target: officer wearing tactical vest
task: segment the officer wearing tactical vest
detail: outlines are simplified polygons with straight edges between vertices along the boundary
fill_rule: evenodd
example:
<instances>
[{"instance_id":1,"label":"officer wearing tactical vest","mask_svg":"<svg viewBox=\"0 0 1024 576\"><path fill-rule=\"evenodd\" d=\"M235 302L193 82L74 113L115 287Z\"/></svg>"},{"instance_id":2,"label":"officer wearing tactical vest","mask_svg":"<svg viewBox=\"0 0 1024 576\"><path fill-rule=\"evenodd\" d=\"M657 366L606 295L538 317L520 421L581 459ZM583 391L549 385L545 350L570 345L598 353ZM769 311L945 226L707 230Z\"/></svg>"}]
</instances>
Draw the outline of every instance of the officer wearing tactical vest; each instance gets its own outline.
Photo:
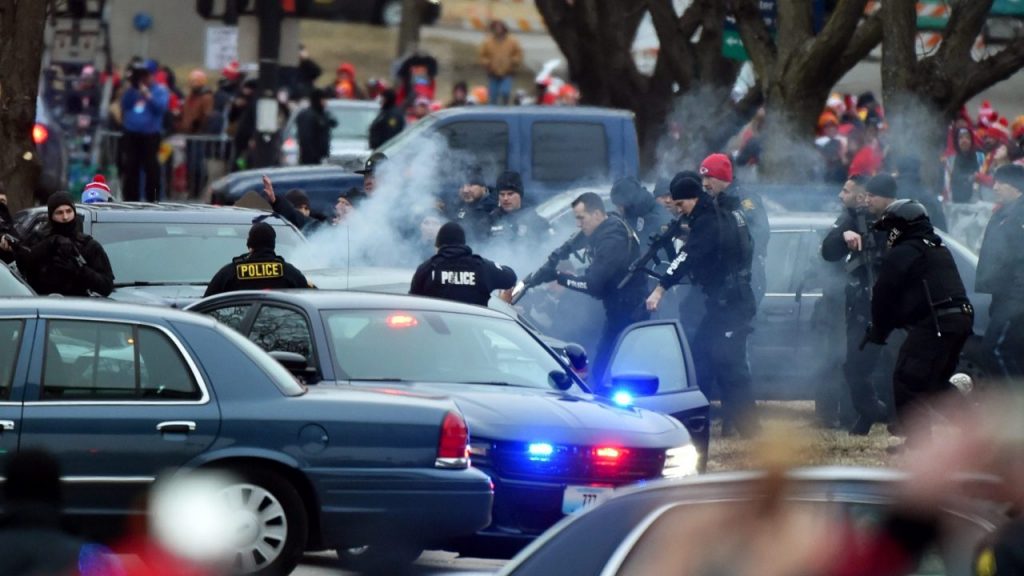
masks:
<instances>
[{"instance_id":1,"label":"officer wearing tactical vest","mask_svg":"<svg viewBox=\"0 0 1024 576\"><path fill-rule=\"evenodd\" d=\"M250 228L247 243L248 253L235 258L217 272L208 285L204 297L231 291L291 288L314 288L299 270L275 253L276 234L272 226L264 222L258 222Z\"/></svg>"},{"instance_id":2,"label":"officer wearing tactical vest","mask_svg":"<svg viewBox=\"0 0 1024 576\"><path fill-rule=\"evenodd\" d=\"M449 222L440 227L435 242L437 253L418 267L411 282L409 294L452 300L470 304L486 306L493 291L511 289L517 282L516 273L509 267L500 265L473 253L471 248L466 245L465 231L458 223Z\"/></svg>"}]
</instances>

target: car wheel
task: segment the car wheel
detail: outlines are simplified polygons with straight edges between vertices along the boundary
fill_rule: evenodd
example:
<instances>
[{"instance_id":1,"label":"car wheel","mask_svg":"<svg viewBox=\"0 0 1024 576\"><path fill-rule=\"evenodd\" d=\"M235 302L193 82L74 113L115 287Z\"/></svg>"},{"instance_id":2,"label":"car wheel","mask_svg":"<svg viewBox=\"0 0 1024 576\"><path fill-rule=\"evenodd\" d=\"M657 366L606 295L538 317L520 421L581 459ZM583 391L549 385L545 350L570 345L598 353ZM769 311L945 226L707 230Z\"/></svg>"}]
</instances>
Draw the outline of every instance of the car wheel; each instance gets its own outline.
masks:
<instances>
[{"instance_id":1,"label":"car wheel","mask_svg":"<svg viewBox=\"0 0 1024 576\"><path fill-rule=\"evenodd\" d=\"M402 0L381 0L378 6L376 18L376 23L388 27L396 27L401 24L403 8L402 7L403 3Z\"/></svg>"},{"instance_id":2,"label":"car wheel","mask_svg":"<svg viewBox=\"0 0 1024 576\"><path fill-rule=\"evenodd\" d=\"M304 551L308 534L308 519L305 507L295 488L278 476L272 473L257 470L248 472L239 480L233 482L222 491L224 497L234 517L234 549L233 572L242 575L272 576L290 574L297 565Z\"/></svg>"},{"instance_id":3,"label":"car wheel","mask_svg":"<svg viewBox=\"0 0 1024 576\"><path fill-rule=\"evenodd\" d=\"M390 544L388 545L373 545L340 549L336 551L340 568L361 572L386 574L400 573L417 559L422 554L423 549L414 545Z\"/></svg>"}]
</instances>

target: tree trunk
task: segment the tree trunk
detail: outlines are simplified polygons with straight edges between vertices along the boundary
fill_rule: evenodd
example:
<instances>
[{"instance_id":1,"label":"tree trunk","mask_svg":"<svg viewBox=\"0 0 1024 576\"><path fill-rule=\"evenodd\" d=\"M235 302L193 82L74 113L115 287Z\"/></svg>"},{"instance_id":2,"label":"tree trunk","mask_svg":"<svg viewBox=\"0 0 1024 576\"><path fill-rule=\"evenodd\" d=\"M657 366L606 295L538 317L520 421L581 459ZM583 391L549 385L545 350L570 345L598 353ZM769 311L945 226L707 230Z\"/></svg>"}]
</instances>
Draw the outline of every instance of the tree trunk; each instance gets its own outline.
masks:
<instances>
[{"instance_id":1,"label":"tree trunk","mask_svg":"<svg viewBox=\"0 0 1024 576\"><path fill-rule=\"evenodd\" d=\"M403 0L402 11L402 17L398 36L397 57L402 58L418 48L420 40L420 32L422 16L420 7L421 5L421 0Z\"/></svg>"},{"instance_id":2,"label":"tree trunk","mask_svg":"<svg viewBox=\"0 0 1024 576\"><path fill-rule=\"evenodd\" d=\"M12 212L31 206L40 173L40 166L32 136L43 49L45 21L49 2L45 0L0 0L0 181L5 183Z\"/></svg>"}]
</instances>

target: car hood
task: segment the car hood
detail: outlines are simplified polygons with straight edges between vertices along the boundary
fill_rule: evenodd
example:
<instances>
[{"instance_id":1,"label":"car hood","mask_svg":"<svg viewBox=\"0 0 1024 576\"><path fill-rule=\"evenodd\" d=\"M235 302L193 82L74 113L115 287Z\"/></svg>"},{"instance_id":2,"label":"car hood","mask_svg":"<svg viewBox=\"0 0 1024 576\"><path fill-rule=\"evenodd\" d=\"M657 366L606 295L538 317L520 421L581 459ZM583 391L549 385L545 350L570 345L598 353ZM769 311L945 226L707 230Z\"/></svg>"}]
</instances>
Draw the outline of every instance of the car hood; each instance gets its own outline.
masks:
<instances>
[{"instance_id":1,"label":"car hood","mask_svg":"<svg viewBox=\"0 0 1024 576\"><path fill-rule=\"evenodd\" d=\"M621 408L591 395L563 393L559 391L507 386L430 383L410 383L394 386L399 389L422 394L448 395L453 399L465 416L473 438L510 441L528 441L540 439L550 442L569 444L615 443L640 448L656 448L686 444L690 439L686 429L676 420L662 414L638 408Z\"/></svg>"},{"instance_id":2,"label":"car hood","mask_svg":"<svg viewBox=\"0 0 1024 576\"><path fill-rule=\"evenodd\" d=\"M117 288L110 294L110 298L114 301L179 308L183 308L202 298L207 286L175 284L166 285L140 286L130 286Z\"/></svg>"}]
</instances>

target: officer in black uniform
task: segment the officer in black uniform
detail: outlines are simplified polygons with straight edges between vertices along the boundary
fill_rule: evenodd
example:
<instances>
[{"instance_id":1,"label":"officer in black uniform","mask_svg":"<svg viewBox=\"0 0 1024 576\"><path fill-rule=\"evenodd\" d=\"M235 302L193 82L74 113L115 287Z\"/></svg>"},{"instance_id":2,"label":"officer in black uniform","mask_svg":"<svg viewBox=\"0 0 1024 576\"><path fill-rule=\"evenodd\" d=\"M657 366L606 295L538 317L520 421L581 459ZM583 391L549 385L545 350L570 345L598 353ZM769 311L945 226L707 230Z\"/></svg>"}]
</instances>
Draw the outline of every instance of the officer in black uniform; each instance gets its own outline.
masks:
<instances>
[{"instance_id":1,"label":"officer in black uniform","mask_svg":"<svg viewBox=\"0 0 1024 576\"><path fill-rule=\"evenodd\" d=\"M216 273L209 283L204 297L231 291L295 288L314 288L301 272L275 253L276 233L271 225L264 222L256 222L250 229L247 242L248 253L235 258Z\"/></svg>"},{"instance_id":2,"label":"officer in black uniform","mask_svg":"<svg viewBox=\"0 0 1024 576\"><path fill-rule=\"evenodd\" d=\"M528 278L526 284L534 286L553 281L572 290L584 293L602 302L606 319L591 371L591 381L596 385L601 385L612 349L623 330L631 324L649 319L649 314L644 308L644 298L647 288L646 276L635 273L626 285L619 289L619 283L626 277L630 264L640 255L640 245L635 233L618 214L609 214L600 195L586 191L571 203L580 232L548 258L548 263ZM590 263L582 277L557 270L557 264L579 248L583 248Z\"/></svg>"},{"instance_id":3,"label":"officer in black uniform","mask_svg":"<svg viewBox=\"0 0 1024 576\"><path fill-rule=\"evenodd\" d=\"M666 209L657 202L652 194L634 177L623 177L615 182L610 191L611 200L628 225L635 231L643 247L648 246L650 238L661 233L663 227L671 221L670 215Z\"/></svg>"},{"instance_id":4,"label":"officer in black uniform","mask_svg":"<svg viewBox=\"0 0 1024 576\"><path fill-rule=\"evenodd\" d=\"M935 396L950 389L949 379L954 372L963 346L972 332L973 311L951 253L935 233L923 205L911 200L898 200L889 206L873 226L888 233L889 250L883 258L872 296L872 320L864 341L883 345L893 330L900 328L907 330L907 338L900 349L893 377L893 387L898 429L905 430L905 421L911 410L922 405L927 406Z\"/></svg>"},{"instance_id":5,"label":"officer in black uniform","mask_svg":"<svg viewBox=\"0 0 1024 576\"><path fill-rule=\"evenodd\" d=\"M498 177L495 188L498 193L498 206L491 214L490 237L508 239L527 238L541 242L552 234L549 224L537 214L533 208L523 205L524 190L522 180L519 172L505 171Z\"/></svg>"},{"instance_id":6,"label":"officer in black uniform","mask_svg":"<svg viewBox=\"0 0 1024 576\"><path fill-rule=\"evenodd\" d=\"M845 291L846 329L846 353L843 371L852 407L857 412L857 419L849 430L852 435L867 435L873 423L883 421L887 415L886 406L879 400L872 382L872 375L878 364L883 348L873 347L861 350L859 344L869 323L871 314L871 292L886 245L886 233L870 228L875 219L867 212L867 179L862 176L854 176L846 181L839 196L843 211L823 241L821 251L824 260L830 262L844 261L848 279ZM895 187L873 187L873 191L894 196Z\"/></svg>"},{"instance_id":7,"label":"officer in black uniform","mask_svg":"<svg viewBox=\"0 0 1024 576\"><path fill-rule=\"evenodd\" d=\"M31 287L39 294L60 294L66 296L107 296L112 292L114 277L107 254L96 240L80 231L73 199L65 192L56 192L49 197L47 205L49 220L41 238L19 244L15 249L17 265Z\"/></svg>"},{"instance_id":8,"label":"officer in black uniform","mask_svg":"<svg viewBox=\"0 0 1024 576\"><path fill-rule=\"evenodd\" d=\"M458 223L448 222L441 226L437 234L435 244L438 252L418 267L411 282L409 293L413 295L427 296L486 306L493 291L511 289L517 282L516 273L509 267L500 265L475 254L466 243L465 231Z\"/></svg>"},{"instance_id":9,"label":"officer in black uniform","mask_svg":"<svg viewBox=\"0 0 1024 576\"><path fill-rule=\"evenodd\" d=\"M770 227L763 201L758 194L746 188L739 186L733 178L733 170L731 160L725 154L710 154L702 163L699 171L703 179L702 184L723 211L741 213L747 223L753 244L753 259L751 268L752 278L752 287L758 306L763 298L766 290L766 271L767 247L770 240Z\"/></svg>"},{"instance_id":10,"label":"officer in black uniform","mask_svg":"<svg viewBox=\"0 0 1024 576\"><path fill-rule=\"evenodd\" d=\"M8 201L5 188L2 182L0 182L0 260L7 265L15 261L15 247L20 241L20 236L17 232L14 226L13 219L9 211L8 205Z\"/></svg>"},{"instance_id":11,"label":"officer in black uniform","mask_svg":"<svg viewBox=\"0 0 1024 576\"><path fill-rule=\"evenodd\" d=\"M1024 199L1024 167L1011 164L999 168L995 174L995 193L1001 208L993 214L987 226L978 259L976 286L978 292L991 294L990 319L984 338L985 347L990 356L990 364L1001 377L1017 379L1024 377Z\"/></svg>"},{"instance_id":12,"label":"officer in black uniform","mask_svg":"<svg viewBox=\"0 0 1024 576\"><path fill-rule=\"evenodd\" d=\"M759 429L756 414L747 355L747 342L756 308L751 282L752 243L745 219L738 211L723 211L697 180L686 174L679 174L672 180L671 191L675 207L689 226L689 234L685 244L647 300L647 308L652 312L656 310L666 290L688 278L704 290L706 311L694 338L694 354L699 386L707 393L713 380L718 384L722 400L723 414L723 432L730 433L732 427L744 436L753 436Z\"/></svg>"},{"instance_id":13,"label":"officer in black uniform","mask_svg":"<svg viewBox=\"0 0 1024 576\"><path fill-rule=\"evenodd\" d=\"M490 215L497 207L496 195L491 192L479 167L471 168L458 192L458 199L450 211L450 220L458 223L462 226L471 242L482 241L488 237L490 230Z\"/></svg>"}]
</instances>

